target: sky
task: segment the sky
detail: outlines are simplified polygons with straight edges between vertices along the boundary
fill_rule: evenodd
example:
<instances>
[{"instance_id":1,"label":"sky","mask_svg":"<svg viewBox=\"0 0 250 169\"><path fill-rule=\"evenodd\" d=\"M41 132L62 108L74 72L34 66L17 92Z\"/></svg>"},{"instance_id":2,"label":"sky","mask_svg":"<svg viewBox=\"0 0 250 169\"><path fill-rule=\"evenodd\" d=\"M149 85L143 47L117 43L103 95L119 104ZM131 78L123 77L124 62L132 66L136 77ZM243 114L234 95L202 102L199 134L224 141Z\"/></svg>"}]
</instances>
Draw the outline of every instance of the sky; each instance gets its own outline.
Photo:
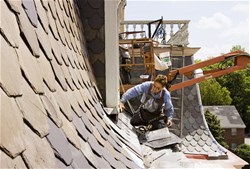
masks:
<instances>
[{"instance_id":1,"label":"sky","mask_svg":"<svg viewBox=\"0 0 250 169\"><path fill-rule=\"evenodd\" d=\"M188 31L189 31L189 47L202 47L194 56L194 59L206 60L211 57L219 56L223 53L228 53L233 46L238 45L245 49L245 51L249 53L249 35L249 18L250 12L248 0L240 1L199 1L177 0L179 1L169 0L152 1L146 0L127 0L127 4L125 8L125 20L155 20L160 19L162 15L164 20L190 20Z\"/></svg>"}]
</instances>

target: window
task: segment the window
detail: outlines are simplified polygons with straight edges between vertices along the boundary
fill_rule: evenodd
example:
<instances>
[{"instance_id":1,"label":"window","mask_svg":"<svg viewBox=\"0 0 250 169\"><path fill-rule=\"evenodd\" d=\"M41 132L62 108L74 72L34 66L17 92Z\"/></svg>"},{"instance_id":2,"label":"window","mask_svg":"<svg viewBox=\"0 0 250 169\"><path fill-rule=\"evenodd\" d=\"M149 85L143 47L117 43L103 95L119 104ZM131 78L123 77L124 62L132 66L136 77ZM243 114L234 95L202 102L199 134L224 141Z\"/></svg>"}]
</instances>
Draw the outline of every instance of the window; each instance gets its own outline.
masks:
<instances>
[{"instance_id":1,"label":"window","mask_svg":"<svg viewBox=\"0 0 250 169\"><path fill-rule=\"evenodd\" d=\"M237 146L237 144L236 143L232 143L231 146L231 148L232 150L236 148Z\"/></svg>"},{"instance_id":2,"label":"window","mask_svg":"<svg viewBox=\"0 0 250 169\"><path fill-rule=\"evenodd\" d=\"M233 136L237 135L237 128L232 128L231 131L231 135Z\"/></svg>"}]
</instances>

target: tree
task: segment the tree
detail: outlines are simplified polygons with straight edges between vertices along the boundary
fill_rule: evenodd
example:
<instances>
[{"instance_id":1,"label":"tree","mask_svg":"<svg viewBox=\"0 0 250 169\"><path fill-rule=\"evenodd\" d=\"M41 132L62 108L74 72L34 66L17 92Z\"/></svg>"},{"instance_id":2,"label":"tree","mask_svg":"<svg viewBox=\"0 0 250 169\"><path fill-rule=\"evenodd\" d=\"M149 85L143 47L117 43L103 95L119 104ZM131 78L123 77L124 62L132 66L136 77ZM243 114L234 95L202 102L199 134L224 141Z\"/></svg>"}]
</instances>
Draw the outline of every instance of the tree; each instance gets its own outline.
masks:
<instances>
[{"instance_id":1,"label":"tree","mask_svg":"<svg viewBox=\"0 0 250 169\"><path fill-rule=\"evenodd\" d=\"M216 78L216 81L220 84L221 88L226 88L230 93L230 97L232 100L231 104L235 106L244 122L247 127L246 130L248 133L250 130L250 67L249 65L248 69L241 70L219 77ZM201 94L202 100L204 105L213 105L215 101L213 101L214 97L215 99L217 98L213 96L209 96L209 95L213 95L218 93L211 91L209 91L213 89L208 86L213 84L210 83L206 84L201 83L200 86L201 90ZM234 60L232 59L222 63L217 63L206 67L202 70L213 70L215 69L228 67L233 65L234 64ZM240 50L244 52L246 50L239 45L236 45L232 47L231 52ZM229 102L228 102L224 100L217 99L216 102L221 102L216 104L218 105L228 105ZM214 87L215 85L218 89L218 85L214 84ZM224 98L227 99L228 95Z\"/></svg>"},{"instance_id":2,"label":"tree","mask_svg":"<svg viewBox=\"0 0 250 169\"><path fill-rule=\"evenodd\" d=\"M250 145L244 144L240 144L242 145L237 146L235 150L234 149L234 153L238 156L243 159L250 164ZM250 166L246 166L242 169L246 169Z\"/></svg>"},{"instance_id":3,"label":"tree","mask_svg":"<svg viewBox=\"0 0 250 169\"><path fill-rule=\"evenodd\" d=\"M232 99L232 105L236 105L235 106L243 120L246 126L247 126L246 131L250 131L250 74L249 67L248 69L240 70L227 75L216 78L216 79L222 87L226 87L230 92L230 96ZM232 47L231 52L238 50L242 51L246 50L239 45L237 45Z\"/></svg>"},{"instance_id":4,"label":"tree","mask_svg":"<svg viewBox=\"0 0 250 169\"><path fill-rule=\"evenodd\" d=\"M213 136L219 144L226 148L230 148L229 147L225 141L224 140L224 131L221 127L220 124L220 120L217 118L218 117L212 114L207 110L205 112L205 117L211 133L212 133Z\"/></svg>"},{"instance_id":5,"label":"tree","mask_svg":"<svg viewBox=\"0 0 250 169\"><path fill-rule=\"evenodd\" d=\"M230 91L230 95L232 99L232 105L236 105L235 106L243 120L246 125L247 127L248 125L247 131L249 131L250 130L249 125L250 127L250 74L248 74L246 70L242 70L226 75L222 77L217 78L217 80L220 84L221 86L225 87Z\"/></svg>"},{"instance_id":6,"label":"tree","mask_svg":"<svg viewBox=\"0 0 250 169\"><path fill-rule=\"evenodd\" d=\"M237 51L241 51L245 52L245 48L241 47L241 45L236 45L234 46L233 46L231 50L230 51L230 52Z\"/></svg>"},{"instance_id":7,"label":"tree","mask_svg":"<svg viewBox=\"0 0 250 169\"><path fill-rule=\"evenodd\" d=\"M226 88L221 86L215 79L209 79L200 83L200 91L203 105L230 105L232 101L231 96L230 98L230 93Z\"/></svg>"}]
</instances>

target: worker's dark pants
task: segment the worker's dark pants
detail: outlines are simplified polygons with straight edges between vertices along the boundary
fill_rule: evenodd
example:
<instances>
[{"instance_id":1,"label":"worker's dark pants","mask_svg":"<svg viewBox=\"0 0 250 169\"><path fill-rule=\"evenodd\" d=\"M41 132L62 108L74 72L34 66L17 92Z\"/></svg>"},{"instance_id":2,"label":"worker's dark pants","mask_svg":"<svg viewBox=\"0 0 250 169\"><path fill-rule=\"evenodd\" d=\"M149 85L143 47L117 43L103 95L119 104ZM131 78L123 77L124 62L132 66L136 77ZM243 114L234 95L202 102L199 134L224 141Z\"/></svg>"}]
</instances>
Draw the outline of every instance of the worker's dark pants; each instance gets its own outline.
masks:
<instances>
[{"instance_id":1,"label":"worker's dark pants","mask_svg":"<svg viewBox=\"0 0 250 169\"><path fill-rule=\"evenodd\" d=\"M134 114L130 122L132 124L130 125L137 126L141 126L139 125L148 126L150 123L152 126L153 127L149 130L154 130L159 128L159 120L166 118L162 116L161 116L159 111L159 113L153 112L155 113L150 113L149 111L145 110L142 108L140 108L140 111L138 113ZM162 128L161 126L160 128Z\"/></svg>"}]
</instances>

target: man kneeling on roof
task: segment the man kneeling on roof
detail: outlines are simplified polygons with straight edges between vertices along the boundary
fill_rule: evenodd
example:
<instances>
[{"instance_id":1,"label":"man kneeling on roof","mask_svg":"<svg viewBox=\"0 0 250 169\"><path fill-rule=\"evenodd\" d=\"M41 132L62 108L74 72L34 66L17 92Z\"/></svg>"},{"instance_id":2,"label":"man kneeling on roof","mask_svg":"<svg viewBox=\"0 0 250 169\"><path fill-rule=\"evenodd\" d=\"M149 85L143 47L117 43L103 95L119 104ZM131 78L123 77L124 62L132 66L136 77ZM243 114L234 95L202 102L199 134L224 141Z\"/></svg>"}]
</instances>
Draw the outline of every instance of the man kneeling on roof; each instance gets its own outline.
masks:
<instances>
[{"instance_id":1,"label":"man kneeling on roof","mask_svg":"<svg viewBox=\"0 0 250 169\"><path fill-rule=\"evenodd\" d=\"M165 87L167 80L166 76L162 75L159 74L152 83L152 81L150 81L144 82L133 87L126 91L123 95L120 101L120 106L121 110L125 109L124 103L127 101L142 94L141 101L141 105L138 112L134 114L130 122L132 126L141 126L139 125L148 126L149 130L154 130L158 128L159 128L159 120L164 120L165 123L167 127L171 127L172 125L172 119L174 110L173 107L170 94L168 90Z\"/></svg>"}]
</instances>

